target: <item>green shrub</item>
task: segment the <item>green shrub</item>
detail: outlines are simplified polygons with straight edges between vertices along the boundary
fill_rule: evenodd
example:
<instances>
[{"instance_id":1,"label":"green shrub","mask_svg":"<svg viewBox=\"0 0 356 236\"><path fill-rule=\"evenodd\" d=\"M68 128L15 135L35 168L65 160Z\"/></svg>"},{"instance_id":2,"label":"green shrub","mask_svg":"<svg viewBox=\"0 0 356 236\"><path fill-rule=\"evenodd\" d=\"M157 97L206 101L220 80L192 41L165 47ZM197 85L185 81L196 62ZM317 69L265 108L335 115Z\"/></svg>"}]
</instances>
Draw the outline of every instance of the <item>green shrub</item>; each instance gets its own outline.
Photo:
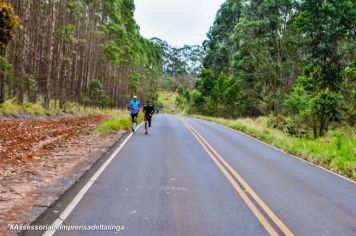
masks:
<instances>
[{"instance_id":1,"label":"green shrub","mask_svg":"<svg viewBox=\"0 0 356 236\"><path fill-rule=\"evenodd\" d=\"M41 115L41 116L46 114L46 110L40 105L42 104L37 103L35 104L27 102L23 104L23 105L25 112L27 112L31 114L37 115Z\"/></svg>"},{"instance_id":2,"label":"green shrub","mask_svg":"<svg viewBox=\"0 0 356 236\"><path fill-rule=\"evenodd\" d=\"M130 128L131 122L130 118L129 117L125 119L117 119L113 118L106 121L98 127L97 131L102 134L107 134L117 130L126 130Z\"/></svg>"},{"instance_id":3,"label":"green shrub","mask_svg":"<svg viewBox=\"0 0 356 236\"><path fill-rule=\"evenodd\" d=\"M131 117L129 116L124 116L126 117L112 118L107 120L102 123L97 129L98 132L102 134L108 134L118 130L127 130L131 128ZM138 118L138 122L141 122L143 119L143 113L141 113Z\"/></svg>"},{"instance_id":4,"label":"green shrub","mask_svg":"<svg viewBox=\"0 0 356 236\"><path fill-rule=\"evenodd\" d=\"M65 103L63 107L63 111L66 113L73 114L80 114L82 109L77 103L72 102L69 102Z\"/></svg>"},{"instance_id":5,"label":"green shrub","mask_svg":"<svg viewBox=\"0 0 356 236\"><path fill-rule=\"evenodd\" d=\"M7 100L2 104L0 106L0 113L4 115L15 115L19 113L23 112L23 108L13 100Z\"/></svg>"},{"instance_id":6,"label":"green shrub","mask_svg":"<svg viewBox=\"0 0 356 236\"><path fill-rule=\"evenodd\" d=\"M274 115L272 114L268 116L267 123L267 127L270 128L278 129L284 131L286 126L288 125L287 121L284 116L278 115Z\"/></svg>"}]
</instances>

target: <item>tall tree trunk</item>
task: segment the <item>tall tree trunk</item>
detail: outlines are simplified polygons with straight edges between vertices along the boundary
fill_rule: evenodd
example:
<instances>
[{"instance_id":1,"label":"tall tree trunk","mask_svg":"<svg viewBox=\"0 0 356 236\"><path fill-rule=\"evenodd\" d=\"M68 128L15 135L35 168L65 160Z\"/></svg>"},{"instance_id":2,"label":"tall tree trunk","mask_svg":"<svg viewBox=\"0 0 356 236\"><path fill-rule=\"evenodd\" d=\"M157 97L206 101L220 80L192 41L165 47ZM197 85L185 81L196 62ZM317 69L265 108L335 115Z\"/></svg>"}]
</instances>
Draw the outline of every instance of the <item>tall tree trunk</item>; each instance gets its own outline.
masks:
<instances>
[{"instance_id":1,"label":"tall tree trunk","mask_svg":"<svg viewBox=\"0 0 356 236\"><path fill-rule=\"evenodd\" d=\"M0 71L0 104L4 103L5 101L5 85L6 79L3 72Z\"/></svg>"},{"instance_id":2,"label":"tall tree trunk","mask_svg":"<svg viewBox=\"0 0 356 236\"><path fill-rule=\"evenodd\" d=\"M47 65L47 69L45 74L44 89L44 108L48 109L49 108L50 98L50 85L52 70L53 49L53 38L54 30L56 22L56 19L55 14L56 16L55 1L57 0L49 0L49 5L50 19L48 25L49 25L48 29L47 42L47 53L46 51L47 59L46 57Z\"/></svg>"}]
</instances>

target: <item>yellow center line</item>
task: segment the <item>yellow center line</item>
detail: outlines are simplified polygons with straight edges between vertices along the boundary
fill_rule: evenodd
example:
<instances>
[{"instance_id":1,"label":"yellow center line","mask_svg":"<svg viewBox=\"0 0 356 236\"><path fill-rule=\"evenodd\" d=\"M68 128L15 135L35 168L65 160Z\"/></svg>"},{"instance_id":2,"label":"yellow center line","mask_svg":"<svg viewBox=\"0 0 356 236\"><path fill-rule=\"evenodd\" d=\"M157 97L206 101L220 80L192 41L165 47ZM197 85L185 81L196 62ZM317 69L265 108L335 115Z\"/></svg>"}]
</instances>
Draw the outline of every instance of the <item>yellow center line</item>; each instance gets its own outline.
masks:
<instances>
[{"instance_id":1,"label":"yellow center line","mask_svg":"<svg viewBox=\"0 0 356 236\"><path fill-rule=\"evenodd\" d=\"M276 231L268 221L258 209L250 199L245 192L246 191L270 218L279 228L284 234L290 236L295 235L288 228L279 218L254 191L247 183L224 159L192 126L185 121L186 120L181 119L181 121L188 129L203 147L218 167L229 181L245 202L250 209L270 235L279 235ZM245 191L240 187L238 183L245 189Z\"/></svg>"}]
</instances>

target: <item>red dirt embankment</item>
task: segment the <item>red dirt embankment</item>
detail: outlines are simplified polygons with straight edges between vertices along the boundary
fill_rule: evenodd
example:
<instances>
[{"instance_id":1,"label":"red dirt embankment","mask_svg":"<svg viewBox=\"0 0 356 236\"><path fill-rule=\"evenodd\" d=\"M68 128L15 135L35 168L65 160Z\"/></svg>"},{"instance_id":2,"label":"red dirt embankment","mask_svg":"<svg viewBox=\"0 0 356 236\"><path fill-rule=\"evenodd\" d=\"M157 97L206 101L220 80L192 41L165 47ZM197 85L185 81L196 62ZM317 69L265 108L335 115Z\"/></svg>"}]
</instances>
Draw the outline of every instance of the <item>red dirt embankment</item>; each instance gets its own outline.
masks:
<instances>
[{"instance_id":1,"label":"red dirt embankment","mask_svg":"<svg viewBox=\"0 0 356 236\"><path fill-rule=\"evenodd\" d=\"M29 224L47 207L57 199L61 193L80 177L99 157L109 149L122 134L122 132L110 135L99 135L94 129L106 118L102 116L90 116L86 117L78 117L51 119L33 119L29 120L21 119L0 120L0 235L15 235L15 233L6 231L8 224Z\"/></svg>"},{"instance_id":2,"label":"red dirt embankment","mask_svg":"<svg viewBox=\"0 0 356 236\"><path fill-rule=\"evenodd\" d=\"M9 165L15 165L23 163L33 162L50 152L55 147L74 135L86 128L89 128L104 119L102 116L94 116L90 117L66 118L55 120L18 120L0 121L0 167L5 167Z\"/></svg>"}]
</instances>

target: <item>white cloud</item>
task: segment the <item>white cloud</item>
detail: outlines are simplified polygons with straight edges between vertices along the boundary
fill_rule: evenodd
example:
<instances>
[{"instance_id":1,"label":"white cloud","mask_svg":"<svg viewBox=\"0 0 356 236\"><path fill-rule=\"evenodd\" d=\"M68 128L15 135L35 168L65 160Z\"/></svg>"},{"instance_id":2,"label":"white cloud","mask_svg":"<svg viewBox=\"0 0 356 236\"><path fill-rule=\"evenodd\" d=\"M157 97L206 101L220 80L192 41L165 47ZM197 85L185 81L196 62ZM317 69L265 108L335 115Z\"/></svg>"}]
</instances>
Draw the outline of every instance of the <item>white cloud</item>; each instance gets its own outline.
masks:
<instances>
[{"instance_id":1,"label":"white cloud","mask_svg":"<svg viewBox=\"0 0 356 236\"><path fill-rule=\"evenodd\" d=\"M201 44L206 39L206 35L215 18L216 13L220 7L224 0L135 0L136 11L135 12L135 18L137 23L140 27L140 31L143 36L147 38L157 37L162 39L175 46L191 45L196 44Z\"/></svg>"}]
</instances>

